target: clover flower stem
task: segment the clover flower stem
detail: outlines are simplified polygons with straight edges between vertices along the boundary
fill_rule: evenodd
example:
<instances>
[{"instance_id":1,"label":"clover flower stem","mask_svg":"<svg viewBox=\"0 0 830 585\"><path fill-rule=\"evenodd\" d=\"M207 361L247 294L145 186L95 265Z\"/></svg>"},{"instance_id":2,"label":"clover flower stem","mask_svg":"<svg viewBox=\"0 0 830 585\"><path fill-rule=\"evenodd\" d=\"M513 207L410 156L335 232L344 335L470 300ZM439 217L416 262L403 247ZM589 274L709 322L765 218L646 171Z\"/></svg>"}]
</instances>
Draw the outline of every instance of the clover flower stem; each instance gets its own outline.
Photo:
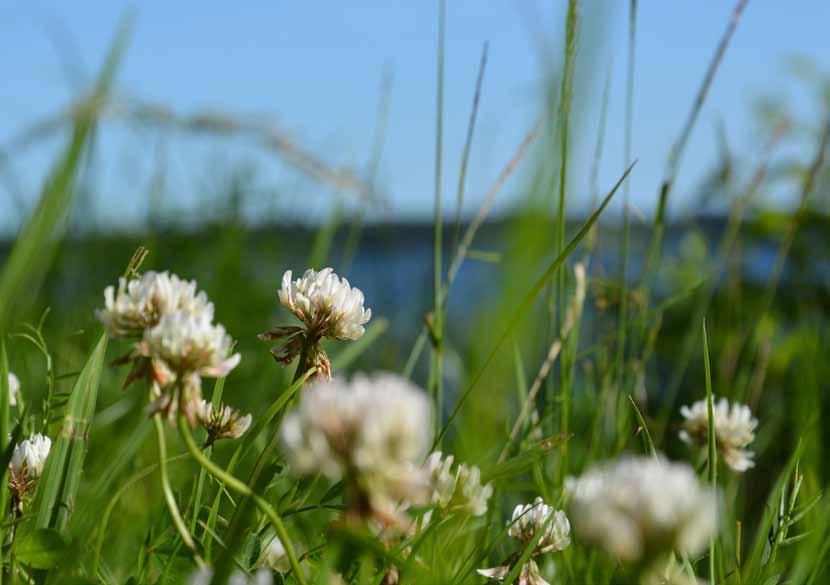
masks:
<instances>
[{"instance_id":1,"label":"clover flower stem","mask_svg":"<svg viewBox=\"0 0 830 585\"><path fill-rule=\"evenodd\" d=\"M153 421L156 428L159 452L159 467L162 487L166 503L174 524L184 543L193 553L196 561L199 566L206 566L204 561L199 554L194 541L183 519L176 503L174 494L170 485L167 467L167 454L166 443L164 433L164 427L160 413L153 415Z\"/></svg>"},{"instance_id":2,"label":"clover flower stem","mask_svg":"<svg viewBox=\"0 0 830 585\"><path fill-rule=\"evenodd\" d=\"M298 560L283 523L278 514L266 500L254 492L252 488L234 476L228 473L205 456L203 452L199 449L192 436L185 417L180 415L178 421L179 431L191 456L209 473L222 482L228 487L244 496L251 498L263 514L267 517L274 528L283 546L297 580L302 585L307 584L300 568Z\"/></svg>"},{"instance_id":3,"label":"clover flower stem","mask_svg":"<svg viewBox=\"0 0 830 585\"><path fill-rule=\"evenodd\" d=\"M307 369L308 369L307 365L311 342L310 343L307 339L303 344L303 345L298 361L297 367L292 380L292 384L296 382L305 374Z\"/></svg>"}]
</instances>

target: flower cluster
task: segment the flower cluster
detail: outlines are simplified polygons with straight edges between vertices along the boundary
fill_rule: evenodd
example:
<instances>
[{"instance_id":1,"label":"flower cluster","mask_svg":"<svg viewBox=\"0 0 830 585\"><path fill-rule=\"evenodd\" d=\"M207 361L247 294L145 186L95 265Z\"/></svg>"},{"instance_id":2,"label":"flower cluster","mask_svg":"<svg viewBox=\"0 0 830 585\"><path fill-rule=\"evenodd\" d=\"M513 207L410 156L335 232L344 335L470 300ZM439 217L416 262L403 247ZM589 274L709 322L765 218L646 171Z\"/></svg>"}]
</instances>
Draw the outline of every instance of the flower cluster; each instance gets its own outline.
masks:
<instances>
[{"instance_id":1,"label":"flower cluster","mask_svg":"<svg viewBox=\"0 0 830 585\"><path fill-rule=\"evenodd\" d=\"M704 546L716 528L717 498L714 492L702 485L689 465L669 462L663 458L625 457L618 460L595 466L578 479L568 478L565 489L571 497L570 513L577 533L583 539L599 545L612 555L626 562L637 563L663 558L672 551L694 555Z\"/></svg>"},{"instance_id":2,"label":"flower cluster","mask_svg":"<svg viewBox=\"0 0 830 585\"><path fill-rule=\"evenodd\" d=\"M206 446L212 445L216 440L225 438L236 439L242 436L250 427L253 417L249 414L243 415L237 410L220 402L218 406L201 399L197 414L198 420L208 433Z\"/></svg>"},{"instance_id":3,"label":"flower cluster","mask_svg":"<svg viewBox=\"0 0 830 585\"><path fill-rule=\"evenodd\" d=\"M372 376L356 375L349 384L341 380L315 382L305 391L301 405L286 417L280 434L291 467L296 474L306 475L320 473L334 480L345 478L348 486L350 515L364 519L373 517L385 525L396 526L402 522L395 507L397 499L418 502L426 496L427 484L420 462L425 455L431 438L432 420L431 404L424 392L401 377L391 374L380 373Z\"/></svg>"},{"instance_id":4,"label":"flower cluster","mask_svg":"<svg viewBox=\"0 0 830 585\"><path fill-rule=\"evenodd\" d=\"M121 276L117 289L111 285L105 289L105 308L96 312L107 333L112 338L140 338L146 330L155 326L163 316L178 310L183 310L192 315L205 315L211 320L213 316L213 306L208 300L205 292L197 292L196 281L184 281L173 273L148 271L140 279L129 280Z\"/></svg>"},{"instance_id":5,"label":"flower cluster","mask_svg":"<svg viewBox=\"0 0 830 585\"><path fill-rule=\"evenodd\" d=\"M474 516L481 516L487 512L487 503L493 492L493 488L491 484L482 485L480 469L476 465L469 466L462 464L456 465L454 474L452 468L454 459L452 455L444 457L441 452L434 452L426 459L425 470L428 477L431 491L430 502L433 506L444 510L461 511Z\"/></svg>"},{"instance_id":6,"label":"flower cluster","mask_svg":"<svg viewBox=\"0 0 830 585\"><path fill-rule=\"evenodd\" d=\"M9 465L8 483L12 494L14 508L18 511L22 511L23 502L30 489L42 475L46 460L51 448L51 440L47 436L36 434L28 439L22 441L15 446Z\"/></svg>"},{"instance_id":7,"label":"flower cluster","mask_svg":"<svg viewBox=\"0 0 830 585\"><path fill-rule=\"evenodd\" d=\"M331 379L330 363L320 344L322 339L358 340L365 332L364 325L371 319L371 309L364 309L364 295L359 289L350 287L348 280L342 279L329 267L318 272L310 268L298 280L292 280L292 271L285 272L278 295L279 301L303 323L303 327L292 326L275 328L259 336L264 340L279 341L280 345L273 348L272 353L280 363L288 364L304 353L307 367L316 366L320 377Z\"/></svg>"},{"instance_id":8,"label":"flower cluster","mask_svg":"<svg viewBox=\"0 0 830 585\"><path fill-rule=\"evenodd\" d=\"M570 545L570 523L565 513L545 504L541 498L537 497L533 504L515 506L509 528L508 534L517 540L524 548L538 535L538 540L529 560L521 567L518 582L526 585L548 585L541 575L534 557L543 554L562 550ZM479 569L477 573L491 579L504 580L520 559L522 550L509 558L507 562L501 566L487 569Z\"/></svg>"},{"instance_id":9,"label":"flower cluster","mask_svg":"<svg viewBox=\"0 0 830 585\"><path fill-rule=\"evenodd\" d=\"M204 292L198 292L195 281L188 282L168 273L147 272L138 280L128 281L121 278L117 291L111 286L105 290L105 308L97 313L110 337L117 338L137 339L133 351L120 362L133 362L133 369L127 380L127 384L139 378L145 377L151 380L155 399L150 411L166 413L172 422L180 407L193 427L201 399L201 378L226 376L239 362L239 354L231 354L234 342L221 325L213 323L214 309Z\"/></svg>"},{"instance_id":10,"label":"flower cluster","mask_svg":"<svg viewBox=\"0 0 830 585\"><path fill-rule=\"evenodd\" d=\"M754 432L759 420L754 418L748 406L737 403L730 404L727 399L722 398L713 405L713 416L716 446L721 457L733 471L743 472L754 466L753 453L745 448L754 440ZM690 406L682 406L680 412L685 419L679 437L685 442L692 445L705 446L708 442L709 421L708 416L708 404L706 400L700 400Z\"/></svg>"}]
</instances>

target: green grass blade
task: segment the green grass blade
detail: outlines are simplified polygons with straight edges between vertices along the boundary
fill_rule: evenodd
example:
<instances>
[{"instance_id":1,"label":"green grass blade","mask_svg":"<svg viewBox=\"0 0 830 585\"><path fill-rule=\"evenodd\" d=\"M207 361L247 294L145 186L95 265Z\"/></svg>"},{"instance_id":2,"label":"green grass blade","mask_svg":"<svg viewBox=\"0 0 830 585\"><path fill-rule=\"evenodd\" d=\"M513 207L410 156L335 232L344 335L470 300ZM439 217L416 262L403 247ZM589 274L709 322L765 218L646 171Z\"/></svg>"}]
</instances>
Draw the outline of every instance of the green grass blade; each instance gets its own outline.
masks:
<instances>
[{"instance_id":1,"label":"green grass blade","mask_svg":"<svg viewBox=\"0 0 830 585\"><path fill-rule=\"evenodd\" d=\"M38 488L35 505L36 525L41 528L53 527L61 529L65 528L72 511L80 482L85 455L87 450L88 430L93 416L98 393L100 378L104 366L108 337L101 335L94 349L90 355L72 391L60 433L48 457Z\"/></svg>"},{"instance_id":2,"label":"green grass blade","mask_svg":"<svg viewBox=\"0 0 830 585\"><path fill-rule=\"evenodd\" d=\"M459 413L462 407L514 329L530 309L536 298L559 268L576 248L593 226L636 164L636 160L623 174L598 207L591 215L576 234L558 256L553 260L516 309L509 320L505 330L498 338L493 348L460 397L448 419L435 441L436 446L446 433Z\"/></svg>"},{"instance_id":3,"label":"green grass blade","mask_svg":"<svg viewBox=\"0 0 830 585\"><path fill-rule=\"evenodd\" d=\"M717 489L717 454L714 418L714 410L710 363L709 358L708 341L705 318L702 323L702 333L705 375L707 407L708 463L708 479L713 489ZM712 585L716 585L716 546L717 538L714 534L710 540L709 551L709 578Z\"/></svg>"}]
</instances>

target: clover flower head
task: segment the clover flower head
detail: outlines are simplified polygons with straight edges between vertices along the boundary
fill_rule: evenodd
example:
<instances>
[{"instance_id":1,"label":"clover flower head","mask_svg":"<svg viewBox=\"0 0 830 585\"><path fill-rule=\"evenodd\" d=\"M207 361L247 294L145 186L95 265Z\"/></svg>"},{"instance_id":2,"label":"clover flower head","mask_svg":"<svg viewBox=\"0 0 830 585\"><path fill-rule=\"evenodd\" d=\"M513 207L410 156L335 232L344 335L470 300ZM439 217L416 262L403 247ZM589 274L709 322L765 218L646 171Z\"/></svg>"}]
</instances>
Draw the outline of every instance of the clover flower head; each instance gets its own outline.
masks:
<instances>
[{"instance_id":1,"label":"clover flower head","mask_svg":"<svg viewBox=\"0 0 830 585\"><path fill-rule=\"evenodd\" d=\"M531 558L523 565L516 582L519 585L551 585L541 575L539 568L536 562ZM509 574L511 569L511 565L505 565L497 567L477 570L478 574L493 580L503 581Z\"/></svg>"},{"instance_id":2,"label":"clover flower head","mask_svg":"<svg viewBox=\"0 0 830 585\"><path fill-rule=\"evenodd\" d=\"M534 554L540 554L562 550L570 545L570 523L565 513L545 504L541 497L537 497L533 504L519 505L514 508L511 524L508 533L522 544L526 544L532 540L538 531L544 527L544 531L537 544ZM549 521L551 514L553 518Z\"/></svg>"},{"instance_id":3,"label":"clover flower head","mask_svg":"<svg viewBox=\"0 0 830 585\"><path fill-rule=\"evenodd\" d=\"M320 473L334 480L345 478L361 495L360 505L369 507L368 513L383 517L395 515L395 500L421 501L427 492L427 480L420 463L427 450L431 437L432 419L431 404L424 392L403 378L393 374L379 373L371 376L357 375L349 382L337 379L331 382L317 381L306 388L301 405L286 417L280 434L290 466L296 474L305 475ZM352 510L362 514L367 510Z\"/></svg>"},{"instance_id":4,"label":"clover flower head","mask_svg":"<svg viewBox=\"0 0 830 585\"><path fill-rule=\"evenodd\" d=\"M745 448L754 440L754 433L759 421L754 417L748 406L736 402L730 403L726 398L722 398L713 405L713 416L716 446L722 458L734 472L743 472L754 466L754 453ZM706 400L700 400L689 406L683 406L680 411L684 419L682 428L679 434L681 440L691 445L706 446L708 441L708 405Z\"/></svg>"},{"instance_id":5,"label":"clover flower head","mask_svg":"<svg viewBox=\"0 0 830 585\"><path fill-rule=\"evenodd\" d=\"M717 497L714 491L702 485L689 465L670 462L660 457L624 457L616 460L594 466L577 479L569 478L566 482L566 490L571 498L570 513L577 535L604 548L608 553L626 562L654 561L673 551L692 555L702 549L716 529Z\"/></svg>"},{"instance_id":6,"label":"clover flower head","mask_svg":"<svg viewBox=\"0 0 830 585\"><path fill-rule=\"evenodd\" d=\"M222 325L212 323L212 315L204 313L194 315L182 309L162 316L157 325L145 331L144 338L140 345L142 355L150 359L152 364L152 375L156 385L157 400L151 407L152 412L165 411L172 422L180 401L184 406L184 412L193 427L201 401L201 377L219 377L227 375L239 362L240 354L231 354L233 341ZM172 386L173 392L167 391Z\"/></svg>"},{"instance_id":7,"label":"clover flower head","mask_svg":"<svg viewBox=\"0 0 830 585\"><path fill-rule=\"evenodd\" d=\"M480 469L474 465L457 464L454 474L452 468L454 457L451 455L444 457L441 452L432 452L428 458L424 466L431 490L430 501L437 508L452 510L460 510L475 516L480 516L486 513L488 501L494 490L490 484L485 485L481 483Z\"/></svg>"},{"instance_id":8,"label":"clover flower head","mask_svg":"<svg viewBox=\"0 0 830 585\"><path fill-rule=\"evenodd\" d=\"M228 579L227 585L273 585L273 578L270 570L265 568L261 568L253 575L249 577L239 570L234 571ZM213 569L205 567L193 571L189 577L187 583L189 585L210 585L213 577Z\"/></svg>"},{"instance_id":9,"label":"clover flower head","mask_svg":"<svg viewBox=\"0 0 830 585\"><path fill-rule=\"evenodd\" d=\"M178 310L183 310L192 314L208 314L212 320L213 305L209 302L205 293L197 291L196 282L182 280L173 273L148 271L138 279L129 280L121 276L117 289L111 285L105 289L105 307L96 313L103 324L106 332L112 338L140 338L145 330L156 325L163 315Z\"/></svg>"},{"instance_id":10,"label":"clover flower head","mask_svg":"<svg viewBox=\"0 0 830 585\"><path fill-rule=\"evenodd\" d=\"M193 315L183 310L178 310L162 317L157 325L145 332L144 339L150 356L163 360L167 366L175 372L196 372L207 377L220 377L228 374L239 363L239 354L230 355L234 343L222 325L212 323L212 317L206 314Z\"/></svg>"},{"instance_id":11,"label":"clover flower head","mask_svg":"<svg viewBox=\"0 0 830 585\"><path fill-rule=\"evenodd\" d=\"M539 555L562 550L570 545L570 524L565 513L545 504L541 497L537 497L532 504L515 506L507 533L524 546L531 542L540 530L544 530L528 560L522 567L519 574L518 583L526 585L548 585L541 575L534 558ZM520 559L521 553L515 553L501 566L485 569L477 569L479 574L490 579L503 581Z\"/></svg>"},{"instance_id":12,"label":"clover flower head","mask_svg":"<svg viewBox=\"0 0 830 585\"><path fill-rule=\"evenodd\" d=\"M207 445L213 444L216 440L225 438L236 439L240 437L247 431L251 424L252 418L251 414L243 415L237 410L224 404L215 405L202 399L197 412L197 417L208 433Z\"/></svg>"},{"instance_id":13,"label":"clover flower head","mask_svg":"<svg viewBox=\"0 0 830 585\"><path fill-rule=\"evenodd\" d=\"M20 384L19 380L15 374L9 371L8 376L9 400L9 406L16 406L17 404L20 393Z\"/></svg>"},{"instance_id":14,"label":"clover flower head","mask_svg":"<svg viewBox=\"0 0 830 585\"><path fill-rule=\"evenodd\" d=\"M305 324L308 331L319 338L345 339L356 340L364 335L364 325L371 319L371 309L364 309L364 295L359 289L351 287L345 278L341 279L331 268L324 268L318 272L312 269L307 270L300 279L292 281L292 271L285 272L282 281L282 287L278 293L279 301Z\"/></svg>"},{"instance_id":15,"label":"clover flower head","mask_svg":"<svg viewBox=\"0 0 830 585\"><path fill-rule=\"evenodd\" d=\"M22 441L15 446L9 466L12 473L16 475L24 475L30 480L39 478L42 474L45 463L51 448L51 441L48 436L37 433L30 438Z\"/></svg>"}]
</instances>

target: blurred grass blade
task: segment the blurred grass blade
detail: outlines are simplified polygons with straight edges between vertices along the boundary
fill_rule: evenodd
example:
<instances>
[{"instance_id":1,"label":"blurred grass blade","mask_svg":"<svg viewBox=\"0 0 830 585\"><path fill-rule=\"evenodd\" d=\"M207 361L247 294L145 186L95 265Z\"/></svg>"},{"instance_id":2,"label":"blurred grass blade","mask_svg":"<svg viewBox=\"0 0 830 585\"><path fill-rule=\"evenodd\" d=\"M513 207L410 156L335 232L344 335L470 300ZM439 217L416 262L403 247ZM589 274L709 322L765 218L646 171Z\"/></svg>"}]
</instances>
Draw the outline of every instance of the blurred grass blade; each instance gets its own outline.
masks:
<instances>
[{"instance_id":1,"label":"blurred grass blade","mask_svg":"<svg viewBox=\"0 0 830 585\"><path fill-rule=\"evenodd\" d=\"M32 298L55 254L57 246L65 231L68 215L74 198L75 186L83 156L96 123L101 105L105 101L128 37L126 27L122 27L110 51L106 62L89 97L74 112L74 123L70 139L62 155L56 163L44 185L38 204L29 220L21 230L0 276L0 332L7 331L14 315L19 315L25 301Z\"/></svg>"},{"instance_id":2,"label":"blurred grass blade","mask_svg":"<svg viewBox=\"0 0 830 585\"><path fill-rule=\"evenodd\" d=\"M35 506L36 525L41 528L53 527L61 529L65 528L71 514L79 485L87 448L88 430L94 413L101 373L104 364L108 338L102 334L87 361L73 389L60 433L48 458L39 484Z\"/></svg>"},{"instance_id":3,"label":"blurred grass blade","mask_svg":"<svg viewBox=\"0 0 830 585\"><path fill-rule=\"evenodd\" d=\"M439 434L435 439L434 444L438 444L452 424L466 401L490 364L495 358L504 343L518 324L529 310L537 297L542 291L548 282L557 272L560 267L575 249L596 222L615 194L631 172L636 164L636 160L626 170L604 199L601 204L591 215L576 234L558 256L554 259L534 285L510 317L506 329L497 340L495 345L460 397L448 419Z\"/></svg>"},{"instance_id":4,"label":"blurred grass blade","mask_svg":"<svg viewBox=\"0 0 830 585\"><path fill-rule=\"evenodd\" d=\"M389 326L389 321L385 318L380 317L374 320L366 329L365 335L358 340L348 345L344 350L340 352L332 358L332 366L335 371L343 369L350 365L372 346L371 345L385 333Z\"/></svg>"}]
</instances>

